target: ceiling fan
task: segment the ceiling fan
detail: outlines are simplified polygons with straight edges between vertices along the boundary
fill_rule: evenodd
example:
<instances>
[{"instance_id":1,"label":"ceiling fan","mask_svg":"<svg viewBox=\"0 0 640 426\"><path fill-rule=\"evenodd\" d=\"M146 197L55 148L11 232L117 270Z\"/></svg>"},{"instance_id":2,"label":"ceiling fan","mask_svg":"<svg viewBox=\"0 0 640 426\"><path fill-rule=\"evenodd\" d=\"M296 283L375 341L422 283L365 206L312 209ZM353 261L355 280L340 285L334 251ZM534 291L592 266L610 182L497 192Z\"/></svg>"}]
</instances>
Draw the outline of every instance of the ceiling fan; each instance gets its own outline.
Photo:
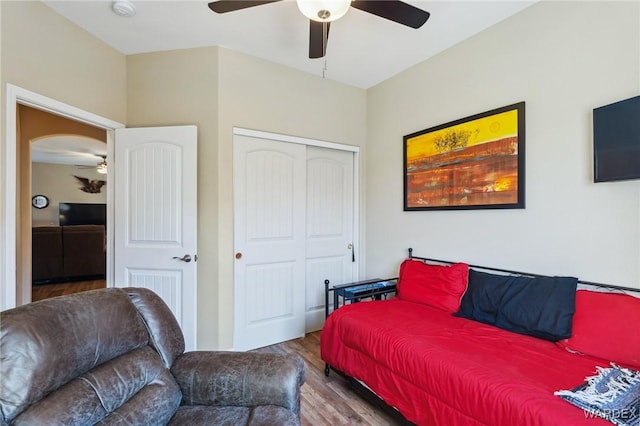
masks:
<instances>
[{"instance_id":1,"label":"ceiling fan","mask_svg":"<svg viewBox=\"0 0 640 426\"><path fill-rule=\"evenodd\" d=\"M91 169L95 168L96 172L102 174L107 174L107 168L106 155L97 155L96 153L96 156L101 158L101 162L100 160L96 165L97 166L87 166L81 165L77 166L78 168L83 169Z\"/></svg>"},{"instance_id":2,"label":"ceiling fan","mask_svg":"<svg viewBox=\"0 0 640 426\"><path fill-rule=\"evenodd\" d=\"M309 44L309 58L313 59L324 57L326 52L330 23L340 18L348 11L350 6L415 29L419 28L429 19L430 13L398 0L296 0L301 12L310 19ZM209 8L215 13L225 13L270 3L278 2L282 0L265 0L261 1L245 0L219 0L208 3Z\"/></svg>"}]
</instances>

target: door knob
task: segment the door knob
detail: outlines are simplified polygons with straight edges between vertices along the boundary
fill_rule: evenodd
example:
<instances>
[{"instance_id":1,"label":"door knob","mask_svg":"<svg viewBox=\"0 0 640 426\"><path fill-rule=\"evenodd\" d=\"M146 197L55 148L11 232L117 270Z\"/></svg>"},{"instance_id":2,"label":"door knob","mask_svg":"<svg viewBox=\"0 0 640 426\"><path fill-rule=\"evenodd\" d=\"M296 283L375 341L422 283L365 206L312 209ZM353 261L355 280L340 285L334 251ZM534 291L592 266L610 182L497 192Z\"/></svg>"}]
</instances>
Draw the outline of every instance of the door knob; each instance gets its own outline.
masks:
<instances>
[{"instance_id":1,"label":"door knob","mask_svg":"<svg viewBox=\"0 0 640 426\"><path fill-rule=\"evenodd\" d=\"M171 258L173 259L177 259L185 262L188 263L192 260L191 256L189 254L185 254L183 257L179 257L175 256Z\"/></svg>"}]
</instances>

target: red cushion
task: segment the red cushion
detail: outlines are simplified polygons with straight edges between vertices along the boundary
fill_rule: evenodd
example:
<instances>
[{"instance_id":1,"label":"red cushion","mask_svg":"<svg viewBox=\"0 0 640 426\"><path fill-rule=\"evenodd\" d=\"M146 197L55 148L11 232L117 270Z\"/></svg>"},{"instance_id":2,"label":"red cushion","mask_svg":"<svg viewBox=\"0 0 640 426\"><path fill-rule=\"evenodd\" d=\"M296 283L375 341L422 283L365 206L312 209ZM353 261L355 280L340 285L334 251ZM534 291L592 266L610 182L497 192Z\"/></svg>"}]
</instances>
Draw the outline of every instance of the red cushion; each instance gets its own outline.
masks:
<instances>
[{"instance_id":1,"label":"red cushion","mask_svg":"<svg viewBox=\"0 0 640 426\"><path fill-rule=\"evenodd\" d=\"M576 292L576 307L573 322L572 336L568 339L562 340L556 343L570 350L632 367L640 368L640 299L624 294L598 292L582 290Z\"/></svg>"},{"instance_id":2,"label":"red cushion","mask_svg":"<svg viewBox=\"0 0 640 426\"><path fill-rule=\"evenodd\" d=\"M464 263L458 263L448 266L427 264L421 261L408 259L401 263L397 287L399 299L425 304L447 312L457 312L462 298L468 286L468 265Z\"/></svg>"}]
</instances>

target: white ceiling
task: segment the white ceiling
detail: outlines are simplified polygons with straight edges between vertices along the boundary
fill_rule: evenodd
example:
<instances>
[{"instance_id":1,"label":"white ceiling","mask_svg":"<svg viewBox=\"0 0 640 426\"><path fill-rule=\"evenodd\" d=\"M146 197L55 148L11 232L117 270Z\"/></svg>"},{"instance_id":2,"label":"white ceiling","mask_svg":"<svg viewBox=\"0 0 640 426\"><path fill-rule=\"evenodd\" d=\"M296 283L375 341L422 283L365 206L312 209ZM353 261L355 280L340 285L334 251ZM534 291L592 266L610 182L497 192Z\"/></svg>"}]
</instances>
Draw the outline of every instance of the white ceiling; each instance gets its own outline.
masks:
<instances>
[{"instance_id":1,"label":"white ceiling","mask_svg":"<svg viewBox=\"0 0 640 426\"><path fill-rule=\"evenodd\" d=\"M116 49L126 55L158 51L208 46L218 46L241 52L321 76L326 66L325 78L366 89L462 41L533 4L537 0L523 1L506 0L498 1L441 1L409 0L405 2L430 12L431 16L423 27L416 30L353 8L342 18L331 25L326 58L322 59L308 59L309 22L299 11L294 0L288 0L223 14L214 14L207 6L207 1L183 0L179 1L133 0L137 13L132 18L118 17L111 9L112 2L103 0L65 1L43 0L45 4Z\"/></svg>"},{"instance_id":2,"label":"white ceiling","mask_svg":"<svg viewBox=\"0 0 640 426\"><path fill-rule=\"evenodd\" d=\"M96 166L98 162L102 161L102 156L106 157L107 152L106 143L102 141L87 137L70 135L60 135L41 138L31 143L31 156L32 162L87 166Z\"/></svg>"}]
</instances>

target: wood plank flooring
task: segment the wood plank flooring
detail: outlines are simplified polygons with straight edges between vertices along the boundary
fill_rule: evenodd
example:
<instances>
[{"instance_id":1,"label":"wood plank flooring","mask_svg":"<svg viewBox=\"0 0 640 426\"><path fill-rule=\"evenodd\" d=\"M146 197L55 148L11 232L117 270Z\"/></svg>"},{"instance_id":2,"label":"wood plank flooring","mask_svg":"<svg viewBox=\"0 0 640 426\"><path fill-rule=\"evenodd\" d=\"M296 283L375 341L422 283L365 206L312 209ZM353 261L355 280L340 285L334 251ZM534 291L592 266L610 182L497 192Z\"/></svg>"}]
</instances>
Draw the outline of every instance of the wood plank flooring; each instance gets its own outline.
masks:
<instances>
[{"instance_id":1,"label":"wood plank flooring","mask_svg":"<svg viewBox=\"0 0 640 426\"><path fill-rule=\"evenodd\" d=\"M32 285L32 301L36 301L48 298L84 291L102 288L106 287L106 280L93 280L89 281L68 282L62 283L50 284Z\"/></svg>"},{"instance_id":2,"label":"wood plank flooring","mask_svg":"<svg viewBox=\"0 0 640 426\"><path fill-rule=\"evenodd\" d=\"M398 424L382 410L372 405L351 390L347 381L332 370L328 378L324 374L324 363L320 357L319 341L320 337L320 331L308 334L302 338L255 350L257 352L296 353L304 359L306 366L306 381L301 390L301 420L303 426L369 425L374 426L389 426Z\"/></svg>"}]
</instances>

